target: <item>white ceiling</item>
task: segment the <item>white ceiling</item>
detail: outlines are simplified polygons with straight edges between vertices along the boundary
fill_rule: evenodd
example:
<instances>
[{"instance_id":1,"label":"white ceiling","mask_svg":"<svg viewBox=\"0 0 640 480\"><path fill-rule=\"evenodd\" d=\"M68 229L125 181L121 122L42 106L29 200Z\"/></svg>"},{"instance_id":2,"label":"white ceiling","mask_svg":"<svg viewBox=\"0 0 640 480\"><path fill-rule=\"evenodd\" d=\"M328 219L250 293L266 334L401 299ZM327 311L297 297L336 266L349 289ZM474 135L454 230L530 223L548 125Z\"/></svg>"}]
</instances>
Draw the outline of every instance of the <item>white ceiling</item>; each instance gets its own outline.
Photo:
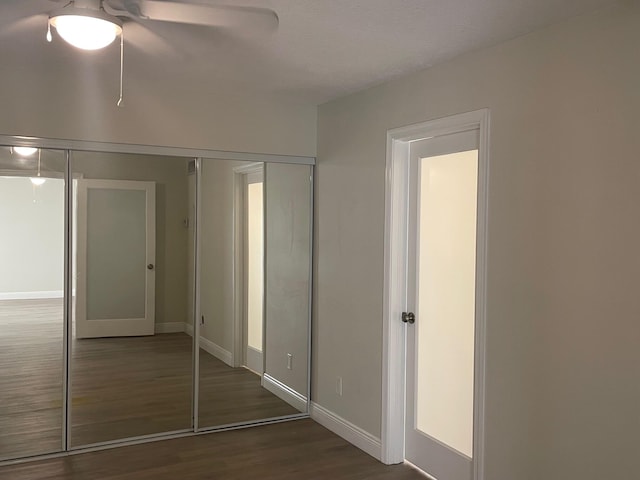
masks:
<instances>
[{"instance_id":1,"label":"white ceiling","mask_svg":"<svg viewBox=\"0 0 640 480\"><path fill-rule=\"evenodd\" d=\"M210 89L233 85L246 89L284 94L306 102L320 103L444 61L460 54L496 44L568 18L616 3L616 0L196 0L204 3L268 7L276 11L280 19L279 29L274 34L255 37L248 33L156 22L129 23L125 26L126 76L141 81L167 82L167 89L188 82L191 88ZM0 5L0 58L55 65L73 65L79 56L86 56L81 62L95 62L105 69L117 68L118 46L114 44L103 52L91 53L78 51L58 40L51 44L45 43L46 13L61 5L47 0L1 0Z\"/></svg>"}]
</instances>

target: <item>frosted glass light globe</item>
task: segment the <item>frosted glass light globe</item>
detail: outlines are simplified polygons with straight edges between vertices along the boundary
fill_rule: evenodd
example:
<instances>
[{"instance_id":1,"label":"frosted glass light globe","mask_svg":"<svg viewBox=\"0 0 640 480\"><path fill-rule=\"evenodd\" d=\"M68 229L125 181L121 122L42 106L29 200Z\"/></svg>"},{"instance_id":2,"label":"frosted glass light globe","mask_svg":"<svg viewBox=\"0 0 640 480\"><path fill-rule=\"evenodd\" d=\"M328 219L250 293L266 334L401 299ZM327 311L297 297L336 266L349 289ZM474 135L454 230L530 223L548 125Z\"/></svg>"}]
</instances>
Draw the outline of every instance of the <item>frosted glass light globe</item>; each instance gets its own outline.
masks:
<instances>
[{"instance_id":1,"label":"frosted glass light globe","mask_svg":"<svg viewBox=\"0 0 640 480\"><path fill-rule=\"evenodd\" d=\"M106 19L86 15L64 14L52 18L51 23L56 29L61 37L70 44L78 48L85 50L97 50L105 47L112 43L122 32L121 26Z\"/></svg>"}]
</instances>

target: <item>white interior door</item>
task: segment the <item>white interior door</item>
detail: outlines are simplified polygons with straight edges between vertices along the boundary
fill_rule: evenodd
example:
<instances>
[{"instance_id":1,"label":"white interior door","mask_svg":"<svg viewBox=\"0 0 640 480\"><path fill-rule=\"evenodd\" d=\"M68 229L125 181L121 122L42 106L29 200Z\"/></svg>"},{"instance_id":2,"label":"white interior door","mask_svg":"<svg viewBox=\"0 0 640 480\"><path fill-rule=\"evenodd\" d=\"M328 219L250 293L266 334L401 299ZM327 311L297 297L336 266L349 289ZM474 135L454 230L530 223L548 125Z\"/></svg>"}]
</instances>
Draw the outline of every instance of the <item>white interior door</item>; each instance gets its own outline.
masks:
<instances>
[{"instance_id":1,"label":"white interior door","mask_svg":"<svg viewBox=\"0 0 640 480\"><path fill-rule=\"evenodd\" d=\"M245 174L244 203L244 256L245 302L244 337L245 365L250 369L260 374L264 373L263 362L263 329L264 317L263 313L264 295L264 230L263 173L262 170Z\"/></svg>"},{"instance_id":2,"label":"white interior door","mask_svg":"<svg viewBox=\"0 0 640 480\"><path fill-rule=\"evenodd\" d=\"M471 480L473 463L474 413L474 378L476 287L477 190L478 182L478 130L411 142L410 146L409 243L407 304L414 314L403 316L403 321L407 321L407 350L405 458L438 480Z\"/></svg>"},{"instance_id":3,"label":"white interior door","mask_svg":"<svg viewBox=\"0 0 640 480\"><path fill-rule=\"evenodd\" d=\"M77 184L77 241L76 320L75 325L77 338L153 335L155 323L155 182L100 180L79 180Z\"/></svg>"}]
</instances>

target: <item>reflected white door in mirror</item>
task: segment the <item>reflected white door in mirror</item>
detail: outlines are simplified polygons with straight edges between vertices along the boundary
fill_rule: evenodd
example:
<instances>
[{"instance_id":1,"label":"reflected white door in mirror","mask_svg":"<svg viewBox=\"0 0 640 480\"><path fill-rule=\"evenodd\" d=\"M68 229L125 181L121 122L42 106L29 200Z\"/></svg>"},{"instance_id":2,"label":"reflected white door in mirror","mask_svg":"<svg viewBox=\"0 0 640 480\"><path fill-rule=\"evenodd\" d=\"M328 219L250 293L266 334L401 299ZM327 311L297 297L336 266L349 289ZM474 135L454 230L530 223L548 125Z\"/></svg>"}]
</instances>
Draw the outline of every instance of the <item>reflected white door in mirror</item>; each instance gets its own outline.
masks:
<instances>
[{"instance_id":1,"label":"reflected white door in mirror","mask_svg":"<svg viewBox=\"0 0 640 480\"><path fill-rule=\"evenodd\" d=\"M0 273L0 371L0 418L0 463L32 460L48 454L62 455L134 442L144 442L308 417L312 204L313 158L38 139L0 136L0 215L6 228L0 238L4 256ZM16 146L35 148L39 154L30 156ZM35 186L30 177L48 180Z\"/></svg>"},{"instance_id":2,"label":"reflected white door in mirror","mask_svg":"<svg viewBox=\"0 0 640 480\"><path fill-rule=\"evenodd\" d=\"M78 180L77 185L77 251L76 338L85 338L153 335L155 324L155 250L156 237L155 183L124 180Z\"/></svg>"}]
</instances>

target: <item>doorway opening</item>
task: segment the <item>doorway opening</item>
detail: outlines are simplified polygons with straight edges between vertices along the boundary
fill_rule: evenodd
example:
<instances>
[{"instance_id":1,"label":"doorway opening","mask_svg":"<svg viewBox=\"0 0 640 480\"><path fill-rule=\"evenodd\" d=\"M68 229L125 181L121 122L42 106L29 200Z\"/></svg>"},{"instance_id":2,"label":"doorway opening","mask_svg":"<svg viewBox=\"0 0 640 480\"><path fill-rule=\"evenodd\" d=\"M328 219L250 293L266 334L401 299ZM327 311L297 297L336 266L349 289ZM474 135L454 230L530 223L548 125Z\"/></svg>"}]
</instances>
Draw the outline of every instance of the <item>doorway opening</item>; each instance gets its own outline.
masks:
<instances>
[{"instance_id":1,"label":"doorway opening","mask_svg":"<svg viewBox=\"0 0 640 480\"><path fill-rule=\"evenodd\" d=\"M391 464L409 461L439 480L483 480L483 447L485 332L486 246L489 112L481 110L388 131L385 239L385 276L384 307L382 457L384 463Z\"/></svg>"},{"instance_id":2,"label":"doorway opening","mask_svg":"<svg viewBox=\"0 0 640 480\"><path fill-rule=\"evenodd\" d=\"M264 231L264 174L262 163L241 166L233 169L236 177L235 216L236 250L235 261L236 283L236 320L234 354L234 364L248 369L262 377L264 370Z\"/></svg>"},{"instance_id":3,"label":"doorway opening","mask_svg":"<svg viewBox=\"0 0 640 480\"><path fill-rule=\"evenodd\" d=\"M243 175L245 182L244 203L244 233L243 237L244 243L244 290L243 351L244 365L252 371L262 374L263 370L263 314L264 292L264 219L263 196L263 172L259 171Z\"/></svg>"}]
</instances>

